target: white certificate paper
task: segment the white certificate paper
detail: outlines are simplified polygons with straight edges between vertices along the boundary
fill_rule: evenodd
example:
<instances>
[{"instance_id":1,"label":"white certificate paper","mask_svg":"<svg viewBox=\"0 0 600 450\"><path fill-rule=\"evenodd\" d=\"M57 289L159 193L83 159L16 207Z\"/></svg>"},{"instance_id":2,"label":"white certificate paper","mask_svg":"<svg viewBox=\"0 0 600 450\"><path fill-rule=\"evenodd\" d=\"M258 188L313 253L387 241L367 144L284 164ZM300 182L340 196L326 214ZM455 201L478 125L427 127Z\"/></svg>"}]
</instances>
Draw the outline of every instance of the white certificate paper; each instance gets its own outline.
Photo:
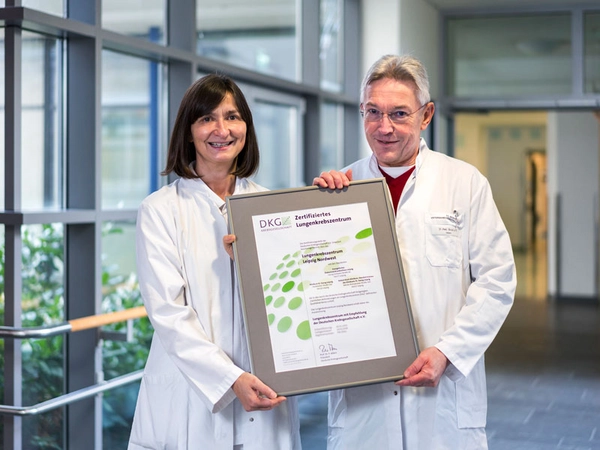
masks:
<instances>
[{"instance_id":1,"label":"white certificate paper","mask_svg":"<svg viewBox=\"0 0 600 450\"><path fill-rule=\"evenodd\" d=\"M281 372L397 356L370 219L367 202L252 216L252 220L276 373Z\"/></svg>"}]
</instances>

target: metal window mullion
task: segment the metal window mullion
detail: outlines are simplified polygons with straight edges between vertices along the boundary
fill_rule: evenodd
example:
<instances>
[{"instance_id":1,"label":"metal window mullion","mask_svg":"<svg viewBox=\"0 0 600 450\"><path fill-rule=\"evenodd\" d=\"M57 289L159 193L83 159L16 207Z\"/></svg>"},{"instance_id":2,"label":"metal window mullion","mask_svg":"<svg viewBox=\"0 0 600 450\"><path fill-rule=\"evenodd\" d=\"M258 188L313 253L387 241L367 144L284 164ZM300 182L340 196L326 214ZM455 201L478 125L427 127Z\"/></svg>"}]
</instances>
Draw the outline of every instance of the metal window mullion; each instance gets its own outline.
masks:
<instances>
[{"instance_id":1,"label":"metal window mullion","mask_svg":"<svg viewBox=\"0 0 600 450\"><path fill-rule=\"evenodd\" d=\"M320 1L302 1L300 6L297 21L300 25L297 29L297 42L299 39L299 58L301 81L304 85L309 85L318 88L320 84L320 59L319 55L320 45ZM303 145L300 149L304 163L303 181L307 185L311 185L313 179L320 171L320 104L321 100L318 95L306 95L306 111L304 118Z\"/></svg>"},{"instance_id":2,"label":"metal window mullion","mask_svg":"<svg viewBox=\"0 0 600 450\"><path fill-rule=\"evenodd\" d=\"M360 24L360 0L345 0L343 10L343 47L342 51L344 64L343 81L343 88L346 95L357 99L356 104L343 104L343 153L342 157L344 166L358 159L360 155L359 144L362 140L362 126L358 113L359 99L358 101L361 79L360 73L361 49L361 42L362 38Z\"/></svg>"},{"instance_id":3,"label":"metal window mullion","mask_svg":"<svg viewBox=\"0 0 600 450\"><path fill-rule=\"evenodd\" d=\"M320 24L320 1L302 1L299 10L299 20L295 21L301 25L297 27L296 40L300 42L298 50L301 78L301 82L306 85L317 87L320 85L320 39L321 35Z\"/></svg>"},{"instance_id":4,"label":"metal window mullion","mask_svg":"<svg viewBox=\"0 0 600 450\"><path fill-rule=\"evenodd\" d=\"M196 0L180 0L176 2L167 0L167 24L168 46L195 53L196 43ZM197 72L197 67L190 61L171 60L168 64L167 79L167 124L166 135L169 136L175 122L180 103L186 90L194 80ZM176 174L172 173L167 177L169 182L176 180ZM150 174L156 177L157 174Z\"/></svg>"},{"instance_id":5,"label":"metal window mullion","mask_svg":"<svg viewBox=\"0 0 600 450\"><path fill-rule=\"evenodd\" d=\"M584 15L582 9L573 9L571 17L572 63L572 95L576 97L580 97L584 95L584 79L585 75L584 64Z\"/></svg>"},{"instance_id":6,"label":"metal window mullion","mask_svg":"<svg viewBox=\"0 0 600 450\"><path fill-rule=\"evenodd\" d=\"M22 206L22 139L22 30L17 27L6 27L5 32L5 194L5 210L10 211L20 211ZM4 325L21 327L22 264L21 225L5 225L5 308ZM4 343L4 402L9 405L22 406L22 372L21 341L16 339ZM22 448L22 420L16 417L4 417L4 438L3 447L7 450L16 450Z\"/></svg>"},{"instance_id":7,"label":"metal window mullion","mask_svg":"<svg viewBox=\"0 0 600 450\"><path fill-rule=\"evenodd\" d=\"M43 111L44 117L44 153L43 194L45 207L53 207L56 199L55 189L57 181L54 176L56 172L55 167L57 160L54 153L56 138L55 133L58 128L55 123L57 101L54 88L57 84L55 67L56 61L52 61L54 43L50 37L44 40L44 49L43 53L44 61L43 67L44 75L44 88L43 92L44 100L44 107Z\"/></svg>"},{"instance_id":8,"label":"metal window mullion","mask_svg":"<svg viewBox=\"0 0 600 450\"><path fill-rule=\"evenodd\" d=\"M96 314L100 311L101 295L101 265L100 256L101 234L101 218L99 212L101 208L101 72L102 42L99 30L93 37L70 37L67 42L66 69L66 172L66 208L71 209L80 209L96 211L94 222L67 224L65 230L65 313L68 320ZM96 330L86 330L74 336L68 335L65 340L65 392L73 392L96 383L98 374L102 372L97 357L100 341ZM65 407L65 448L102 448L102 396L95 396ZM100 23L100 0L70 0L68 4L69 17L93 24Z\"/></svg>"},{"instance_id":9,"label":"metal window mullion","mask_svg":"<svg viewBox=\"0 0 600 450\"><path fill-rule=\"evenodd\" d=\"M22 310L21 303L22 284L21 271L22 267L21 260L21 226L5 226L5 293L4 326L21 327L21 314ZM22 407L22 366L21 343L20 339L5 340L4 345L4 404ZM4 436L3 448L7 450L20 450L22 446L22 420L18 417L3 416Z\"/></svg>"}]
</instances>

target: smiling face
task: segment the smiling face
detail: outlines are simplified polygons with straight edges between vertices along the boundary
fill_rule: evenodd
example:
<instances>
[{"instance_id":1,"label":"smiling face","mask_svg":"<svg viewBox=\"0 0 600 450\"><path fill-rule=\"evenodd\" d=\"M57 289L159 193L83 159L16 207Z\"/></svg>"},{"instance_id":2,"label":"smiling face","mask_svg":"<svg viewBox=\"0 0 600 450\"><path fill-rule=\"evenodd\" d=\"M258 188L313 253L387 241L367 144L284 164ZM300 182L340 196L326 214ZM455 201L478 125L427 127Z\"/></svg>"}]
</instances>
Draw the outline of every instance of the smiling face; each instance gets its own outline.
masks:
<instances>
[{"instance_id":1,"label":"smiling face","mask_svg":"<svg viewBox=\"0 0 600 450\"><path fill-rule=\"evenodd\" d=\"M231 94L227 93L223 100L212 112L197 119L191 126L192 139L196 153L195 171L200 177L215 171L230 171L236 158L245 146L247 127L240 114Z\"/></svg>"},{"instance_id":2,"label":"smiling face","mask_svg":"<svg viewBox=\"0 0 600 450\"><path fill-rule=\"evenodd\" d=\"M371 122L364 120L364 126L365 134L370 147L375 155L380 166L388 167L409 166L415 163L418 152L421 131L426 129L430 122L434 112L434 103L428 103L422 109L416 95L416 85L410 81L399 81L389 78L384 78L373 82L366 87L361 105L363 111L374 109L387 114L401 110L412 113L404 123L393 123L386 114L380 120Z\"/></svg>"}]
</instances>

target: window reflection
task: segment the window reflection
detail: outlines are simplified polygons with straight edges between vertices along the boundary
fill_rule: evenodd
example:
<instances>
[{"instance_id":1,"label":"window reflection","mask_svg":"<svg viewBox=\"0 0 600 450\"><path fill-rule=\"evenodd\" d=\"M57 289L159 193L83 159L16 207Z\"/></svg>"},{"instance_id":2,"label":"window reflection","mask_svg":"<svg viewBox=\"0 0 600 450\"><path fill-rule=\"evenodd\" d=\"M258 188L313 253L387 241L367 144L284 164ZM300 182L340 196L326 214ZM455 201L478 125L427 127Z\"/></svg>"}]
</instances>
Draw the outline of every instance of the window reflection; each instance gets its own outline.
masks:
<instances>
[{"instance_id":1,"label":"window reflection","mask_svg":"<svg viewBox=\"0 0 600 450\"><path fill-rule=\"evenodd\" d=\"M22 83L22 152L21 156L22 166L22 209L58 208L63 205L62 179L63 175L62 148L62 54L59 40L32 33L23 32Z\"/></svg>"},{"instance_id":2,"label":"window reflection","mask_svg":"<svg viewBox=\"0 0 600 450\"><path fill-rule=\"evenodd\" d=\"M584 41L585 87L585 93L600 93L600 13L591 13L585 15L584 24Z\"/></svg>"},{"instance_id":3,"label":"window reflection","mask_svg":"<svg viewBox=\"0 0 600 450\"><path fill-rule=\"evenodd\" d=\"M102 205L103 209L128 208L137 208L141 200L158 186L158 172L157 165L162 153L161 120L159 94L160 90L161 66L153 62L104 50L102 54L103 58L102 67Z\"/></svg>"},{"instance_id":4,"label":"window reflection","mask_svg":"<svg viewBox=\"0 0 600 450\"><path fill-rule=\"evenodd\" d=\"M165 44L166 14L166 0L102 0L102 27L109 30L126 35L137 37L161 44Z\"/></svg>"},{"instance_id":5,"label":"window reflection","mask_svg":"<svg viewBox=\"0 0 600 450\"><path fill-rule=\"evenodd\" d=\"M321 0L320 5L320 28L321 32L320 41L321 85L322 89L338 92L342 91L343 86L342 71L343 62L342 55L342 32L343 2L340 0Z\"/></svg>"},{"instance_id":6,"label":"window reflection","mask_svg":"<svg viewBox=\"0 0 600 450\"><path fill-rule=\"evenodd\" d=\"M3 138L5 135L5 77L5 38L4 29L0 27L0 136L3 136L0 140L0 174L2 174L2 180L4 180L5 166L5 139ZM5 210L5 183L0 181L0 210Z\"/></svg>"},{"instance_id":7,"label":"window reflection","mask_svg":"<svg viewBox=\"0 0 600 450\"><path fill-rule=\"evenodd\" d=\"M258 142L260 150L260 165L258 173L254 178L256 182L270 189L277 189L295 187L294 182L298 179L297 174L293 172L292 164L297 158L296 138L297 128L297 108L286 105L257 101L252 108Z\"/></svg>"},{"instance_id":8,"label":"window reflection","mask_svg":"<svg viewBox=\"0 0 600 450\"><path fill-rule=\"evenodd\" d=\"M259 1L235 0L224 2L217 2L206 0L197 0L197 51L199 55L263 73L295 81L299 80L297 28L296 0Z\"/></svg>"},{"instance_id":9,"label":"window reflection","mask_svg":"<svg viewBox=\"0 0 600 450\"><path fill-rule=\"evenodd\" d=\"M64 228L62 224L25 225L21 228L22 250L22 326L27 328L32 327L42 327L64 322ZM24 405L33 405L63 394L64 376L63 366L64 362L63 335L41 339L26 339L21 342L22 366L22 392ZM24 448L62 448L63 409L59 408L43 414L26 418L23 423Z\"/></svg>"},{"instance_id":10,"label":"window reflection","mask_svg":"<svg viewBox=\"0 0 600 450\"><path fill-rule=\"evenodd\" d=\"M320 121L320 172L334 169L338 170L342 168L343 164L343 134L342 123L343 107L335 104L326 102L321 104Z\"/></svg>"},{"instance_id":11,"label":"window reflection","mask_svg":"<svg viewBox=\"0 0 600 450\"><path fill-rule=\"evenodd\" d=\"M102 233L102 273L103 287L102 312L110 312L123 310L143 305L137 280L135 261L135 222L104 222ZM147 317L134 320L132 330L133 336L130 342L114 340L104 340L102 346L102 361L104 376L107 380L142 369L146 362L153 330ZM133 417L135 401L139 388L139 384L132 384L103 394L103 444L105 449L126 448ZM104 327L103 330L120 333L127 333L127 322L121 322Z\"/></svg>"},{"instance_id":12,"label":"window reflection","mask_svg":"<svg viewBox=\"0 0 600 450\"><path fill-rule=\"evenodd\" d=\"M449 67L448 72L448 91L452 96L469 97L506 97L561 94L568 94L572 90L571 57L571 19L569 14L520 16L484 18L452 19L448 20L448 33L447 38Z\"/></svg>"},{"instance_id":13,"label":"window reflection","mask_svg":"<svg viewBox=\"0 0 600 450\"><path fill-rule=\"evenodd\" d=\"M22 0L22 6L62 17L64 14L64 0ZM1 1L0 7L5 7L5 1Z\"/></svg>"}]
</instances>

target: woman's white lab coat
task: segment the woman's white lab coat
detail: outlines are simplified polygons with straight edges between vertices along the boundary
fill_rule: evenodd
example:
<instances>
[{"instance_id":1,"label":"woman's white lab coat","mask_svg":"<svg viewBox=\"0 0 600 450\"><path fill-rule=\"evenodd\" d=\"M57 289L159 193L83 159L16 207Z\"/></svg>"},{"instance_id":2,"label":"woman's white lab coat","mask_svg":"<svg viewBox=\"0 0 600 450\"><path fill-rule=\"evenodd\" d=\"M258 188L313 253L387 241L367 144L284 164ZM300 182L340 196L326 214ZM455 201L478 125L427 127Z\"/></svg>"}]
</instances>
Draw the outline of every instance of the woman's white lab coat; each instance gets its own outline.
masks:
<instances>
[{"instance_id":1,"label":"woman's white lab coat","mask_svg":"<svg viewBox=\"0 0 600 450\"><path fill-rule=\"evenodd\" d=\"M480 450L488 448L485 432L487 401L484 361L484 353L498 332L512 305L516 283L516 277L510 240L493 200L488 182L473 166L430 150L422 139L416 166L403 191L396 216L396 228L420 350L436 345L451 361L437 387L399 388L393 382L330 392L328 450L392 449L397 450ZM354 180L383 177L373 155L351 165Z\"/></svg>"},{"instance_id":2,"label":"woman's white lab coat","mask_svg":"<svg viewBox=\"0 0 600 450\"><path fill-rule=\"evenodd\" d=\"M298 412L295 399L291 398L271 411L245 412L231 388L233 383L249 366L239 294L230 258L223 248L222 237L227 233L226 204L199 179L179 179L147 197L139 208L137 224L137 267L142 297L155 331L138 398L129 446L129 450L150 449L182 450L186 449L231 450L235 444L244 444L244 450L300 449ZM234 194L260 191L265 189L248 180L237 179Z\"/></svg>"}]
</instances>

